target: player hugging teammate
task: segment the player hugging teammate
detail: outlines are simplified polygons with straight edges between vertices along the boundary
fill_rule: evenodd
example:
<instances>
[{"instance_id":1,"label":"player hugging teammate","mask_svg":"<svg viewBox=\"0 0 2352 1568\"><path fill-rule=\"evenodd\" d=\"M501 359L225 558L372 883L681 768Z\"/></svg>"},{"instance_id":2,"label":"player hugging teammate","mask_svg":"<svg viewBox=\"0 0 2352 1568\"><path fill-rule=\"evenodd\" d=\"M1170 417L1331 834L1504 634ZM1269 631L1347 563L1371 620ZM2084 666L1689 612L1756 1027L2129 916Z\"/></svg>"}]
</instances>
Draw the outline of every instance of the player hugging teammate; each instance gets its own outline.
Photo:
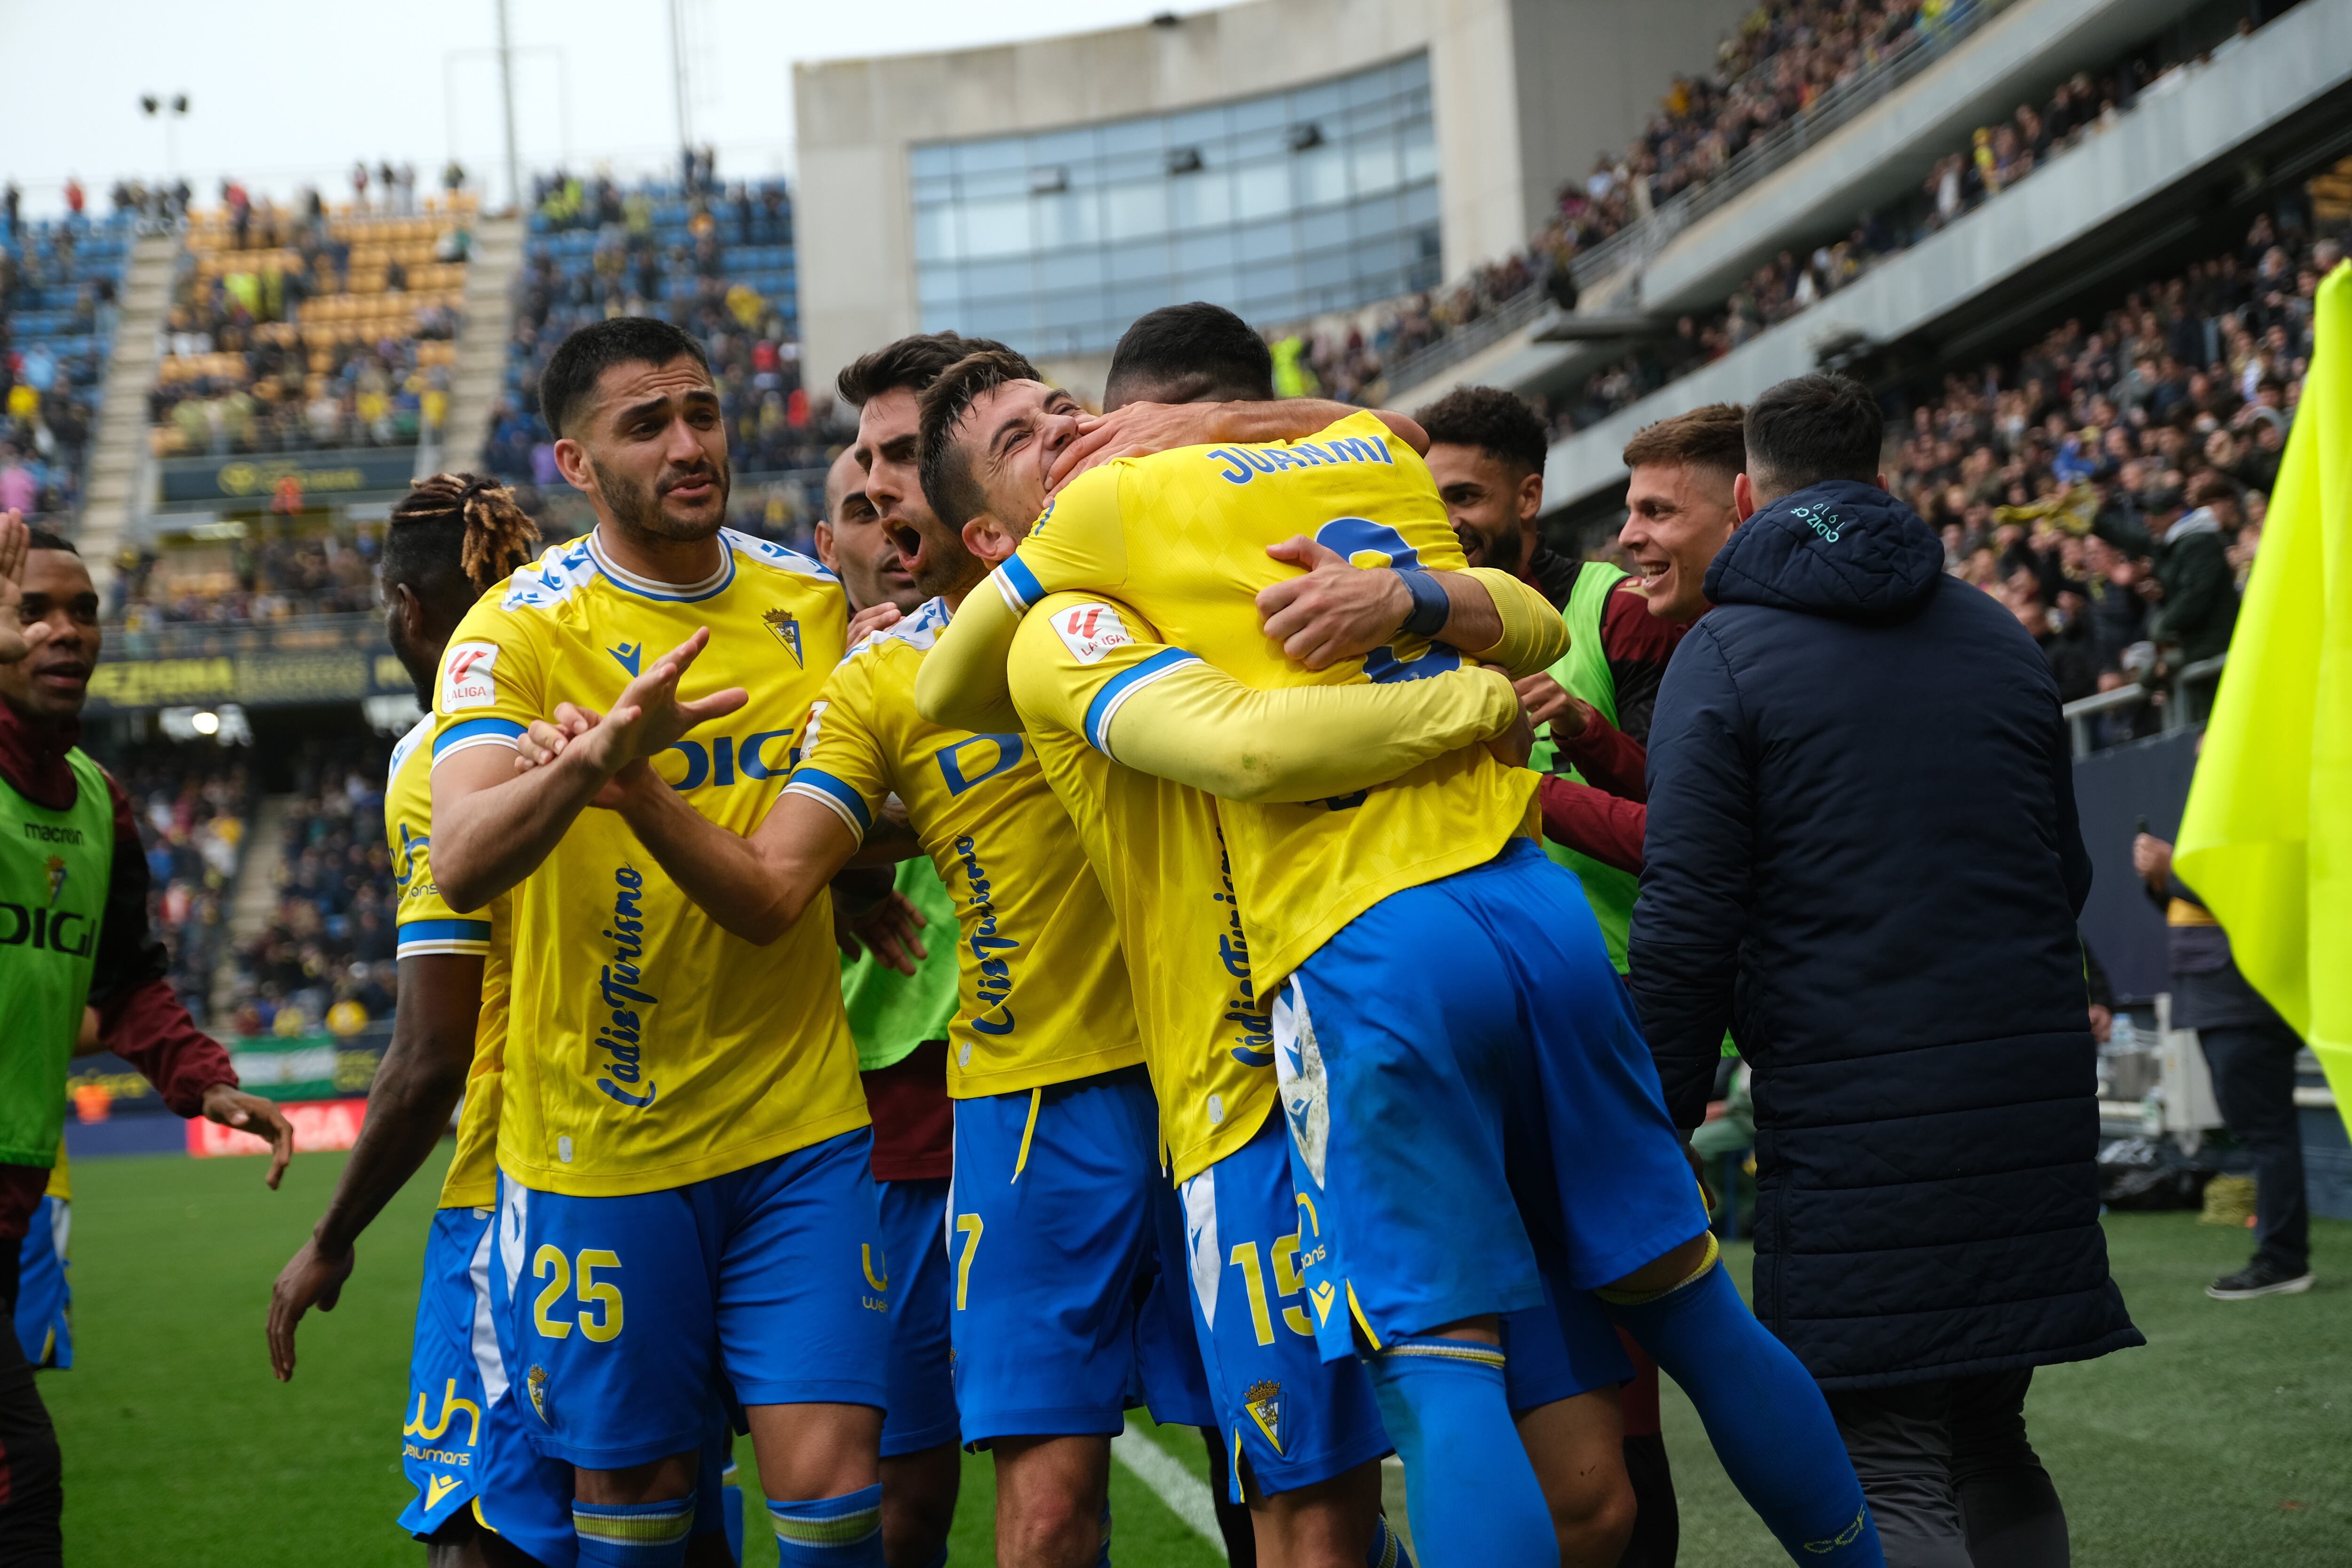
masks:
<instances>
[{"instance_id":1,"label":"player hugging teammate","mask_svg":"<svg viewBox=\"0 0 2352 1568\"><path fill-rule=\"evenodd\" d=\"M388 822L403 879L399 1033L335 1205L280 1280L270 1331L282 1375L301 1310L334 1303L357 1232L422 1160L464 1087L459 1150L429 1243L408 1414L409 1527L441 1562L666 1564L740 1559L719 1471L747 1429L782 1563L910 1568L944 1562L961 1444L993 1455L1000 1563L1075 1568L1109 1560L1108 1447L1132 1406L1207 1433L1226 1500L1248 1510L1234 1555L1320 1568L1405 1560L1380 1511L1379 1459L1401 1455L1423 1563L1615 1564L1633 1523L1618 1411L1622 1326L1692 1394L1733 1478L1798 1561L1842 1568L1884 1559L1821 1394L1725 1278L1638 1027L1575 880L1536 849L1527 727L1512 684L1562 658L1560 616L1508 572L1467 570L1410 420L1272 395L1265 347L1230 314L1196 305L1147 316L1122 342L1099 419L1000 344L933 333L887 345L843 373L858 438L829 479L824 563L723 528L730 471L719 401L697 341L661 321L615 318L567 338L541 387L562 474L595 508L592 532L540 554L503 490L458 475L426 482L394 516L383 574L393 638L434 710L395 755ZM845 974L835 951L862 940L877 955Z\"/></svg>"}]
</instances>

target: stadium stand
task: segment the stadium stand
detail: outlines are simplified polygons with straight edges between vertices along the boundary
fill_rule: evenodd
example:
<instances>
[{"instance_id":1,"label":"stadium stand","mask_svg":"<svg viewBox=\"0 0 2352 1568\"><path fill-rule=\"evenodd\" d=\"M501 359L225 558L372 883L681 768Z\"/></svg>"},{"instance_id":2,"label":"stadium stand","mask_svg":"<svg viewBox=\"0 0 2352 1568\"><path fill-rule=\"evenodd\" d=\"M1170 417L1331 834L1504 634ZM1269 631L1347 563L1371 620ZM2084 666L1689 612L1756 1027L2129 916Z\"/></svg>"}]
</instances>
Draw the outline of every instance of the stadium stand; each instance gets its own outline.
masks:
<instances>
[{"instance_id":1,"label":"stadium stand","mask_svg":"<svg viewBox=\"0 0 2352 1568\"><path fill-rule=\"evenodd\" d=\"M809 468L824 462L824 443L799 375L793 216L789 193L781 182L740 183L724 189L701 170L690 183L619 184L604 176L586 182L562 172L539 179L523 272L516 283L514 335L508 360L506 391L492 416L484 459L495 473L548 489L559 485L550 435L537 407L537 380L554 347L567 332L588 321L620 313L659 314L697 333L710 355L728 417L734 464L739 476ZM772 498L743 493L738 506L766 521Z\"/></svg>"},{"instance_id":2,"label":"stadium stand","mask_svg":"<svg viewBox=\"0 0 2352 1568\"><path fill-rule=\"evenodd\" d=\"M1671 79L1650 122L1621 154L1601 154L1586 181L1559 189L1557 212L1519 252L1476 268L1459 283L1337 320L1328 319L1269 333L1314 374L1315 382L1326 395L1360 404L1377 403L1398 381L1390 373L1421 351L1511 306L1548 297L1573 310L1577 292L1570 272L1572 262L1656 210L1657 205L1715 180L1743 152L1775 130L1801 118L1838 86L1929 45L1973 0L1897 0L1876 5L1857 0L1781 0L1759 5L1719 43L1714 70Z\"/></svg>"},{"instance_id":3,"label":"stadium stand","mask_svg":"<svg viewBox=\"0 0 2352 1568\"><path fill-rule=\"evenodd\" d=\"M136 549L125 552L114 581L111 612L133 633L157 624L197 622L228 623L281 621L294 616L365 613L378 608L372 574L379 539L372 530L358 530L349 541L331 531L235 541L225 548L197 552Z\"/></svg>"},{"instance_id":4,"label":"stadium stand","mask_svg":"<svg viewBox=\"0 0 2352 1568\"><path fill-rule=\"evenodd\" d=\"M16 510L45 520L70 521L81 503L85 465L98 415L117 317L117 293L125 274L131 226L123 213L97 222L79 213L47 223L19 223L13 201L0 219L0 510Z\"/></svg>"},{"instance_id":5,"label":"stadium stand","mask_svg":"<svg viewBox=\"0 0 2352 1568\"><path fill-rule=\"evenodd\" d=\"M239 1036L293 1036L317 1032L340 1003L354 1002L362 1013L348 1021L352 1026L390 1016L395 950L394 876L382 823L387 749L377 742L326 741L306 746L293 766L294 794L277 797L257 837L275 856L267 869L272 879L247 907L261 918L243 918L226 984L215 994L224 1019Z\"/></svg>"},{"instance_id":6,"label":"stadium stand","mask_svg":"<svg viewBox=\"0 0 2352 1568\"><path fill-rule=\"evenodd\" d=\"M222 206L190 217L175 272L165 329L167 350L148 398L156 455L289 452L336 447L411 446L439 427L446 414L475 204L465 193L453 193L446 204L429 197L416 216L328 207L313 190L289 210L252 199L236 182L225 182Z\"/></svg>"},{"instance_id":7,"label":"stadium stand","mask_svg":"<svg viewBox=\"0 0 2352 1568\"><path fill-rule=\"evenodd\" d=\"M227 954L228 910L232 889L247 847L255 797L245 755L206 743L183 746L157 741L121 748L102 757L131 801L149 863L151 915L169 953L172 986L199 1023L210 1017L215 973Z\"/></svg>"},{"instance_id":8,"label":"stadium stand","mask_svg":"<svg viewBox=\"0 0 2352 1568\"><path fill-rule=\"evenodd\" d=\"M2104 73L2080 72L2057 85L2038 108L2025 103L2001 121L1976 128L1964 145L1935 160L1920 186L1903 200L1865 213L1844 237L1818 246L1807 256L1786 250L1761 267L1713 313L1682 315L1672 334L1589 376L1580 395L1554 413L1556 436L1585 428L1668 383L1734 350L1767 328L1790 318L1858 279L1868 268L1924 240L1990 198L2022 182L2041 164L2110 128L2145 95L2160 95L2179 86L2179 74L2210 60L2213 50L2170 53L2160 39L2156 48L2136 52ZM2243 18L2225 49L2255 31L2252 18Z\"/></svg>"}]
</instances>

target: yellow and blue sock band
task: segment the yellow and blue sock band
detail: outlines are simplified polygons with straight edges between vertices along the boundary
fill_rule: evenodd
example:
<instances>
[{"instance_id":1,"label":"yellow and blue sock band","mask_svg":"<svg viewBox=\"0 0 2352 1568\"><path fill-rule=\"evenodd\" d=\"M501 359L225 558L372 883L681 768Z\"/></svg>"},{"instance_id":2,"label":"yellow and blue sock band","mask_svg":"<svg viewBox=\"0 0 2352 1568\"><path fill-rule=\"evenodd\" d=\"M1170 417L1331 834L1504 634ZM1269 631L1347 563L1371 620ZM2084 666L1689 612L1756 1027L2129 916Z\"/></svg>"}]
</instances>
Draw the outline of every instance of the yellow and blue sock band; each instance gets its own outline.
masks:
<instances>
[{"instance_id":1,"label":"yellow and blue sock band","mask_svg":"<svg viewBox=\"0 0 2352 1568\"><path fill-rule=\"evenodd\" d=\"M583 1563L647 1564L676 1561L690 1533L695 1514L695 1498L689 1497L640 1504L594 1504L575 1500L572 1512Z\"/></svg>"},{"instance_id":2,"label":"yellow and blue sock band","mask_svg":"<svg viewBox=\"0 0 2352 1568\"><path fill-rule=\"evenodd\" d=\"M871 1543L873 1559L879 1562L881 1487L877 1484L830 1499L793 1502L771 1502L767 1505L783 1563L816 1562L845 1563L857 1561L862 1554L856 1550Z\"/></svg>"}]
</instances>

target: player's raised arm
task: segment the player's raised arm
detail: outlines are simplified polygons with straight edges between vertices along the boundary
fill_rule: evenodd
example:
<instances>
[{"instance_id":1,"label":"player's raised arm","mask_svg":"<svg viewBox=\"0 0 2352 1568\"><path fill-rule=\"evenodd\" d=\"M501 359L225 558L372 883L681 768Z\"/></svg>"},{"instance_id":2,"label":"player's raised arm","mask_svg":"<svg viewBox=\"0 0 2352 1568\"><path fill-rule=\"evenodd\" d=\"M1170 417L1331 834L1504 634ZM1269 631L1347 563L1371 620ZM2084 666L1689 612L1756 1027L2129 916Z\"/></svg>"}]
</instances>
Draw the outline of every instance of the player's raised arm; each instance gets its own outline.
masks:
<instances>
[{"instance_id":1,"label":"player's raised arm","mask_svg":"<svg viewBox=\"0 0 2352 1568\"><path fill-rule=\"evenodd\" d=\"M1067 595L1054 596L1020 628L1010 667L1013 694L1023 720L1066 728L1124 765L1230 800L1250 804L1319 800L1375 787L1452 751L1489 742L1510 766L1523 764L1531 735L1508 678L1499 669L1467 666L1421 680L1263 690L1250 687L1185 650L1166 647L1130 607Z\"/></svg>"},{"instance_id":2,"label":"player's raised arm","mask_svg":"<svg viewBox=\"0 0 2352 1568\"><path fill-rule=\"evenodd\" d=\"M677 683L709 639L706 627L656 660L625 689L611 711L550 766L517 773L509 746L521 726L501 721L506 744L468 747L457 740L466 725L446 726L436 737L434 773L434 867L443 895L456 910L471 911L520 882L541 863L578 816L623 768L665 749L695 725L741 708L746 693L735 687L693 701L677 700ZM462 641L451 649L451 670L467 647Z\"/></svg>"},{"instance_id":3,"label":"player's raised arm","mask_svg":"<svg viewBox=\"0 0 2352 1568\"><path fill-rule=\"evenodd\" d=\"M1305 574L1262 589L1256 600L1266 635L1283 645L1287 656L1317 670L1383 647L1403 634L1439 642L1505 668L1517 679L1547 668L1568 651L1567 625L1538 591L1507 573L1485 568L1458 571L1355 566L1333 551L1303 535L1268 547L1269 556L1306 568Z\"/></svg>"}]
</instances>

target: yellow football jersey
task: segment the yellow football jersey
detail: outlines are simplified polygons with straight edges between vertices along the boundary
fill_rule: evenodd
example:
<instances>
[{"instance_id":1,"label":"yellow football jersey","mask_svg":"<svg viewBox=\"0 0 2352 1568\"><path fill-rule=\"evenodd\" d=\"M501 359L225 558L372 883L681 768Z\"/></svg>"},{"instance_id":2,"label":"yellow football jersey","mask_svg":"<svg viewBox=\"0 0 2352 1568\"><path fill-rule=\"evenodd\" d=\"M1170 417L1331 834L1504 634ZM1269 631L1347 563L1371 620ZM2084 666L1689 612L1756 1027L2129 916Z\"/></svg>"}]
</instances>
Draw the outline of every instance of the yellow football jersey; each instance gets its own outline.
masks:
<instances>
[{"instance_id":1,"label":"yellow football jersey","mask_svg":"<svg viewBox=\"0 0 2352 1568\"><path fill-rule=\"evenodd\" d=\"M854 1047L841 1006L829 901L821 898L778 942L763 949L731 935L689 901L616 814L590 808L509 898L514 960L498 1147L499 1168L526 1186L589 1197L664 1190L730 1172L868 1124ZM649 581L617 567L590 536L520 571L467 613L445 653L436 689L434 765L472 746L509 747L526 724L568 700L607 710L642 665L707 626L712 639L687 678L689 696L741 685L749 704L687 736L655 761L656 771L706 817L731 833L750 834L765 816L792 771L800 722L843 650L846 601L832 574L809 557L725 530L721 565L709 580L686 587Z\"/></svg>"},{"instance_id":2,"label":"yellow football jersey","mask_svg":"<svg viewBox=\"0 0 2352 1568\"><path fill-rule=\"evenodd\" d=\"M950 613L936 598L894 626L863 639L834 673L810 718L804 752L787 789L826 804L861 837L884 801L895 793L959 910L959 1007L950 1029L949 1094L954 1098L1008 1093L1109 1071L1142 1061L1135 1003L1108 901L1064 811L1024 736L948 730L921 721L912 703L916 671Z\"/></svg>"},{"instance_id":3,"label":"yellow football jersey","mask_svg":"<svg viewBox=\"0 0 2352 1568\"><path fill-rule=\"evenodd\" d=\"M1181 1183L1249 1141L1276 1101L1271 1019L1252 978L1249 952L1213 797L1198 790L1118 764L1088 741L1086 715L1108 689L1106 707L1152 676L1151 660L1165 654L1141 618L1123 607L1066 595L1048 599L1022 625L1008 671L1026 735L1108 896L1123 946L1173 1178ZM1054 616L1083 607L1104 609L1113 626L1139 640L1114 641L1109 627L1090 626L1078 637L1101 636L1104 652L1089 662L1050 629Z\"/></svg>"},{"instance_id":4,"label":"yellow football jersey","mask_svg":"<svg viewBox=\"0 0 2352 1568\"><path fill-rule=\"evenodd\" d=\"M991 581L1016 614L1061 590L1113 595L1139 612L1168 644L1192 651L1248 685L1263 689L1408 680L1460 667L1462 657L1448 647L1407 639L1318 672L1291 660L1263 631L1254 595L1297 571L1265 555L1266 546L1304 534L1359 563L1460 571L1465 563L1425 464L1370 413L1360 413L1298 442L1177 449L1089 469L1066 488ZM1234 805L1220 811L1264 994L1349 921L1385 896L1490 860L1512 837L1537 834L1536 776L1477 746L1440 756L1380 787L1312 804ZM961 647L952 628L933 658L1001 657L1002 649Z\"/></svg>"},{"instance_id":5,"label":"yellow football jersey","mask_svg":"<svg viewBox=\"0 0 2352 1568\"><path fill-rule=\"evenodd\" d=\"M484 961L475 1047L459 1113L456 1149L445 1177L438 1207L488 1207L495 1205L496 1152L509 986L509 897L501 897L473 916L459 916L442 898L432 878L429 858L433 716L425 715L392 751L383 816L396 888L397 953L402 958L440 953L480 955Z\"/></svg>"}]
</instances>

